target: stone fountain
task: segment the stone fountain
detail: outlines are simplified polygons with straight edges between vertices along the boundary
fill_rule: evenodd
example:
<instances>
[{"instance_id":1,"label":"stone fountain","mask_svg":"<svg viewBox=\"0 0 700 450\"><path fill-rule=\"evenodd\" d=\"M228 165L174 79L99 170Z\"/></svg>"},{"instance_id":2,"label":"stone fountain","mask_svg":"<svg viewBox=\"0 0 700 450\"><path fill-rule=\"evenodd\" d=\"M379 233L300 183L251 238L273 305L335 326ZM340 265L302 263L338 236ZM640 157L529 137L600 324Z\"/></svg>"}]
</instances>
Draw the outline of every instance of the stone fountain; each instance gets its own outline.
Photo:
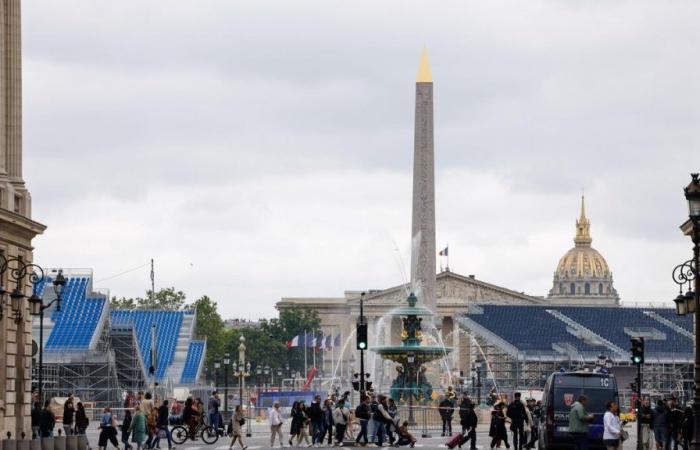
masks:
<instances>
[{"instance_id":1,"label":"stone fountain","mask_svg":"<svg viewBox=\"0 0 700 450\"><path fill-rule=\"evenodd\" d=\"M399 307L393 310L389 315L402 317L401 345L395 346L382 346L369 349L376 353L383 359L399 363L396 367L397 375L391 385L390 396L396 401L407 401L412 404L414 400L422 401L432 399L433 387L427 379L425 364L444 357L451 352L451 347L421 345L424 339L422 324L424 317L427 323L432 323L433 312L426 307L416 306L417 298L412 292L407 299L408 306Z\"/></svg>"}]
</instances>

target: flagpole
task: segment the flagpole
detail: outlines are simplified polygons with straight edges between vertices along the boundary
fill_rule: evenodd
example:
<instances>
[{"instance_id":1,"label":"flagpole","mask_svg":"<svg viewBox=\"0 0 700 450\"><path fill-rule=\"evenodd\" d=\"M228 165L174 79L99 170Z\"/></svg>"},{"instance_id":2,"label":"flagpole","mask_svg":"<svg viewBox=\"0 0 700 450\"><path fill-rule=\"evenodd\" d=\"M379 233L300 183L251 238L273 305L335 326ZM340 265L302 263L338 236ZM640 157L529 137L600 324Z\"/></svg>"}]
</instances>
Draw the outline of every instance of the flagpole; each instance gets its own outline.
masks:
<instances>
[{"instance_id":1,"label":"flagpole","mask_svg":"<svg viewBox=\"0 0 700 450\"><path fill-rule=\"evenodd\" d=\"M306 330L304 330L304 369L305 367L304 376L305 378L308 373L307 356L307 345L306 341L308 336Z\"/></svg>"},{"instance_id":2,"label":"flagpole","mask_svg":"<svg viewBox=\"0 0 700 450\"><path fill-rule=\"evenodd\" d=\"M331 389L334 382L335 374L334 352L334 350L335 345L333 341L331 344L331 368L333 372L331 378ZM331 332L331 339L335 339L333 337L333 332Z\"/></svg>"},{"instance_id":3,"label":"flagpole","mask_svg":"<svg viewBox=\"0 0 700 450\"><path fill-rule=\"evenodd\" d=\"M315 329L312 329L312 346L313 344L312 354L313 368L316 368L316 340Z\"/></svg>"},{"instance_id":4,"label":"flagpole","mask_svg":"<svg viewBox=\"0 0 700 450\"><path fill-rule=\"evenodd\" d=\"M449 258L449 242L446 247L446 255L447 271L451 270L450 269Z\"/></svg>"}]
</instances>

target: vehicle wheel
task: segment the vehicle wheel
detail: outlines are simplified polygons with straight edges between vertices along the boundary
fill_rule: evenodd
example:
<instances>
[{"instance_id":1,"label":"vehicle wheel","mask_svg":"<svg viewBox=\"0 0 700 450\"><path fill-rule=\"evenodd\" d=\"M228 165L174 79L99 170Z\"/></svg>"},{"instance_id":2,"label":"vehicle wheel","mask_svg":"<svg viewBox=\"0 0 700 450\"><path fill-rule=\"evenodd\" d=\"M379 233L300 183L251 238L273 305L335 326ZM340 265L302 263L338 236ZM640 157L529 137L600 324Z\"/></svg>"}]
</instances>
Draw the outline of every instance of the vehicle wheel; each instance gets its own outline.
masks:
<instances>
[{"instance_id":1,"label":"vehicle wheel","mask_svg":"<svg viewBox=\"0 0 700 450\"><path fill-rule=\"evenodd\" d=\"M175 426L171 431L173 443L174 442L177 444L183 444L187 440L189 431L183 426Z\"/></svg>"},{"instance_id":2,"label":"vehicle wheel","mask_svg":"<svg viewBox=\"0 0 700 450\"><path fill-rule=\"evenodd\" d=\"M203 441L207 444L214 444L219 439L219 435L218 430L213 429L209 427L202 429L201 436Z\"/></svg>"}]
</instances>

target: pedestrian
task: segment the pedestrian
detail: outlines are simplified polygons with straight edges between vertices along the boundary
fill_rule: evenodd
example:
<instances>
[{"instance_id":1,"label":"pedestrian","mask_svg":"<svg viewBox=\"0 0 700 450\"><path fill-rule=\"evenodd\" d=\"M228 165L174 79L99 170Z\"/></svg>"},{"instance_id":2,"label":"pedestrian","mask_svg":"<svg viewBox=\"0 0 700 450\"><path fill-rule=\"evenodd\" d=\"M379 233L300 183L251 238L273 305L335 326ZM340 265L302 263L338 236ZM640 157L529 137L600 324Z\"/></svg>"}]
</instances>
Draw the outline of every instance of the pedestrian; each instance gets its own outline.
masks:
<instances>
[{"instance_id":1,"label":"pedestrian","mask_svg":"<svg viewBox=\"0 0 700 450\"><path fill-rule=\"evenodd\" d=\"M143 444L146 439L146 421L145 416L143 412L140 408L136 408L131 424L129 429L131 433L131 438L132 442L136 444L136 450L141 450Z\"/></svg>"},{"instance_id":2,"label":"pedestrian","mask_svg":"<svg viewBox=\"0 0 700 450\"><path fill-rule=\"evenodd\" d=\"M621 442L622 426L621 422L618 416L618 406L613 400L606 402L606 411L603 418L604 429L603 436L603 440L604 444L608 450L617 450Z\"/></svg>"},{"instance_id":3,"label":"pedestrian","mask_svg":"<svg viewBox=\"0 0 700 450\"><path fill-rule=\"evenodd\" d=\"M343 446L343 442L347 425L349 418L349 410L345 406L345 402L342 398L338 403L333 413L333 420L335 425L336 431L336 444L339 446Z\"/></svg>"},{"instance_id":4,"label":"pedestrian","mask_svg":"<svg viewBox=\"0 0 700 450\"><path fill-rule=\"evenodd\" d=\"M174 448L172 440L172 436L169 427L169 401L165 399L159 408L158 407L155 434L154 432L155 438L151 446L153 448L159 448L159 445L161 437L166 437L168 444L168 449L173 450Z\"/></svg>"},{"instance_id":5,"label":"pedestrian","mask_svg":"<svg viewBox=\"0 0 700 450\"><path fill-rule=\"evenodd\" d=\"M140 402L139 406L143 412L146 420L146 428L147 438L145 444L146 448L151 448L155 432L157 417L157 412L150 392L146 392L143 396L143 398Z\"/></svg>"},{"instance_id":6,"label":"pedestrian","mask_svg":"<svg viewBox=\"0 0 700 450\"><path fill-rule=\"evenodd\" d=\"M130 431L132 420L132 415L130 410L126 408L124 418L121 425L121 441L124 445L125 450L131 448L131 445L129 443L129 439L131 431Z\"/></svg>"},{"instance_id":7,"label":"pedestrian","mask_svg":"<svg viewBox=\"0 0 700 450\"><path fill-rule=\"evenodd\" d=\"M683 418L684 414L682 410L678 406L677 399L673 396L669 402L667 425L668 432L666 438L666 444L664 448L667 450L678 450L678 446L681 439ZM671 442L673 442L673 447L671 447Z\"/></svg>"},{"instance_id":8,"label":"pedestrian","mask_svg":"<svg viewBox=\"0 0 700 450\"><path fill-rule=\"evenodd\" d=\"M283 442L283 437L282 430L283 420L281 414L279 410L280 406L279 402L275 402L272 408L269 413L269 420L271 432L270 445L271 448L275 448L274 447L275 436L278 436L280 445L280 447L284 447Z\"/></svg>"},{"instance_id":9,"label":"pedestrian","mask_svg":"<svg viewBox=\"0 0 700 450\"><path fill-rule=\"evenodd\" d=\"M301 405L299 401L295 401L292 405L290 413L291 424L290 425L290 434L288 442L290 447L293 446L293 442L294 438L299 436L303 422L303 413L301 409Z\"/></svg>"},{"instance_id":10,"label":"pedestrian","mask_svg":"<svg viewBox=\"0 0 700 450\"><path fill-rule=\"evenodd\" d=\"M451 398L446 394L443 398L439 405L439 412L442 422L442 436L452 436L452 420L454 412L454 404Z\"/></svg>"},{"instance_id":11,"label":"pedestrian","mask_svg":"<svg viewBox=\"0 0 700 450\"><path fill-rule=\"evenodd\" d=\"M470 441L470 450L476 450L476 430L478 419L471 403L466 403L463 409L460 405L460 424L462 428L462 434L464 438L460 442L459 447L460 447Z\"/></svg>"},{"instance_id":12,"label":"pedestrian","mask_svg":"<svg viewBox=\"0 0 700 450\"><path fill-rule=\"evenodd\" d=\"M390 443L392 444L399 438L394 436L394 432L398 433L399 424L399 420L398 409L396 404L392 397L387 397L387 406L386 410L390 418L390 422L386 424L386 432Z\"/></svg>"},{"instance_id":13,"label":"pedestrian","mask_svg":"<svg viewBox=\"0 0 700 450\"><path fill-rule=\"evenodd\" d=\"M183 410L182 417L183 423L187 426L189 430L190 438L194 440L197 427L199 420L199 413L196 409L194 404L194 400L192 396L191 396L186 399L185 404Z\"/></svg>"},{"instance_id":14,"label":"pedestrian","mask_svg":"<svg viewBox=\"0 0 700 450\"><path fill-rule=\"evenodd\" d=\"M100 423L100 432L98 440L98 446L100 450L106 450L108 441L112 443L116 449L119 449L119 444L117 438L117 423L116 419L111 412L111 407L105 407L103 413Z\"/></svg>"},{"instance_id":15,"label":"pedestrian","mask_svg":"<svg viewBox=\"0 0 700 450\"><path fill-rule=\"evenodd\" d=\"M506 427L506 417L503 411L504 402L497 400L491 413L491 419L489 431L489 436L492 438L490 448L492 449L500 445L501 441L505 443L507 449L511 448L508 442L508 435Z\"/></svg>"},{"instance_id":16,"label":"pedestrian","mask_svg":"<svg viewBox=\"0 0 700 450\"><path fill-rule=\"evenodd\" d=\"M334 422L333 417L334 405L332 399L329 398L324 401L324 434L322 435L321 442L322 443L325 435L327 435L327 439L328 445L332 444L334 433Z\"/></svg>"},{"instance_id":17,"label":"pedestrian","mask_svg":"<svg viewBox=\"0 0 700 450\"><path fill-rule=\"evenodd\" d=\"M360 431L355 439L355 443L359 444L361 439L364 439L363 445L368 445L368 423L371 417L370 410L370 398L366 395L362 395L361 402L358 406L355 411L355 416L358 418L360 426Z\"/></svg>"},{"instance_id":18,"label":"pedestrian","mask_svg":"<svg viewBox=\"0 0 700 450\"><path fill-rule=\"evenodd\" d=\"M308 410L308 415L311 422L311 437L312 445L316 446L322 442L324 431L323 408L321 404L321 395L316 395Z\"/></svg>"},{"instance_id":19,"label":"pedestrian","mask_svg":"<svg viewBox=\"0 0 700 450\"><path fill-rule=\"evenodd\" d=\"M416 440L414 436L410 432L408 428L408 421L404 421L398 428L398 439L396 444L397 448L399 446L409 445L412 449L415 446Z\"/></svg>"},{"instance_id":20,"label":"pedestrian","mask_svg":"<svg viewBox=\"0 0 700 450\"><path fill-rule=\"evenodd\" d=\"M651 442L653 413L650 404L648 397L641 400L641 408L639 416L639 422L641 426L641 432L642 450L651 450Z\"/></svg>"},{"instance_id":21,"label":"pedestrian","mask_svg":"<svg viewBox=\"0 0 700 450\"><path fill-rule=\"evenodd\" d=\"M41 437L44 438L53 437L53 432L55 425L56 421L54 413L50 409L51 400L47 399L44 404L44 407L41 413L39 424L39 429Z\"/></svg>"},{"instance_id":22,"label":"pedestrian","mask_svg":"<svg viewBox=\"0 0 700 450\"><path fill-rule=\"evenodd\" d=\"M214 390L208 401L208 412L209 424L214 432L218 433L219 423L219 415L220 401L218 393L216 390Z\"/></svg>"},{"instance_id":23,"label":"pedestrian","mask_svg":"<svg viewBox=\"0 0 700 450\"><path fill-rule=\"evenodd\" d=\"M37 400L33 405L31 413L31 421L32 435L32 439L38 439L41 437L40 430L40 425L42 413L40 404Z\"/></svg>"},{"instance_id":24,"label":"pedestrian","mask_svg":"<svg viewBox=\"0 0 700 450\"><path fill-rule=\"evenodd\" d=\"M693 411L692 407L688 406L685 408L682 429L683 448L686 450L690 450L690 443L692 440L694 427L693 418Z\"/></svg>"},{"instance_id":25,"label":"pedestrian","mask_svg":"<svg viewBox=\"0 0 700 450\"><path fill-rule=\"evenodd\" d=\"M302 414L302 420L301 427L297 439L297 445L298 447L303 440L307 445L307 447L311 447L312 445L309 439L309 434L310 420L308 414L307 408L303 401L299 403Z\"/></svg>"},{"instance_id":26,"label":"pedestrian","mask_svg":"<svg viewBox=\"0 0 700 450\"><path fill-rule=\"evenodd\" d=\"M657 403L653 416L653 429L657 450L663 450L666 442L668 423L668 410L661 398Z\"/></svg>"},{"instance_id":27,"label":"pedestrian","mask_svg":"<svg viewBox=\"0 0 700 450\"><path fill-rule=\"evenodd\" d=\"M541 407L541 402L537 402L532 398L527 399L527 406L531 421L531 425L530 438L528 442L528 448L532 449L536 448L536 443L539 438L540 423L542 410Z\"/></svg>"},{"instance_id":28,"label":"pedestrian","mask_svg":"<svg viewBox=\"0 0 700 450\"><path fill-rule=\"evenodd\" d=\"M241 450L246 450L247 446L244 444L242 433L242 427L245 423L245 418L242 409L241 404L235 406L234 414L232 418L232 440L228 449L232 450L235 443L238 441L241 447Z\"/></svg>"},{"instance_id":29,"label":"pedestrian","mask_svg":"<svg viewBox=\"0 0 700 450\"><path fill-rule=\"evenodd\" d=\"M378 396L377 408L373 415L373 421L375 425L376 443L378 447L382 447L383 444L386 437L386 424L390 422L391 418L387 411L387 403L386 396L382 395Z\"/></svg>"},{"instance_id":30,"label":"pedestrian","mask_svg":"<svg viewBox=\"0 0 700 450\"><path fill-rule=\"evenodd\" d=\"M380 422L375 419L375 417L378 413L378 407L379 403L377 395L371 394L370 406L371 418L368 424L369 439L370 443L377 443L377 434L380 428L381 427L383 432L383 427Z\"/></svg>"},{"instance_id":31,"label":"pedestrian","mask_svg":"<svg viewBox=\"0 0 700 450\"><path fill-rule=\"evenodd\" d=\"M511 421L511 426L510 428L513 434L513 442L514 450L522 450L525 444L525 429L527 422L527 416L526 409L521 399L521 393L515 392L513 401L509 405L507 409L506 415Z\"/></svg>"},{"instance_id":32,"label":"pedestrian","mask_svg":"<svg viewBox=\"0 0 700 450\"><path fill-rule=\"evenodd\" d=\"M569 430L574 442L574 450L588 450L588 433L590 423L594 420L594 416L590 414L586 411L586 405L588 401L587 397L584 395L580 395L577 401L572 404L569 416Z\"/></svg>"},{"instance_id":33,"label":"pedestrian","mask_svg":"<svg viewBox=\"0 0 700 450\"><path fill-rule=\"evenodd\" d=\"M63 414L63 426L64 434L67 436L73 435L73 428L75 408L74 405L74 397L72 392L67 398L64 403Z\"/></svg>"}]
</instances>

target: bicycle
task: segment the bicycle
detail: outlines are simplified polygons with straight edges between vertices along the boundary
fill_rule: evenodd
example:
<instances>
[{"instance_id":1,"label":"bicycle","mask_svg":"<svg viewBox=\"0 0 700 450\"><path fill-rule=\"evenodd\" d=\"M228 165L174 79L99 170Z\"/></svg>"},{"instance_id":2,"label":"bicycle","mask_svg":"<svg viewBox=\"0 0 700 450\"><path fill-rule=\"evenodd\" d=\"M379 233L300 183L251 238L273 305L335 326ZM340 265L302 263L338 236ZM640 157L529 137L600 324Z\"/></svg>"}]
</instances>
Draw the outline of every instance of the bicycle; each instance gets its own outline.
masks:
<instances>
[{"instance_id":1,"label":"bicycle","mask_svg":"<svg viewBox=\"0 0 700 450\"><path fill-rule=\"evenodd\" d=\"M193 436L190 432L188 425L177 425L171 429L173 443L174 442L179 445L184 444L188 439L196 440L198 435L201 437L203 442L210 445L216 443L220 435L219 430L211 428L210 426L204 423L200 422L195 429Z\"/></svg>"}]
</instances>

